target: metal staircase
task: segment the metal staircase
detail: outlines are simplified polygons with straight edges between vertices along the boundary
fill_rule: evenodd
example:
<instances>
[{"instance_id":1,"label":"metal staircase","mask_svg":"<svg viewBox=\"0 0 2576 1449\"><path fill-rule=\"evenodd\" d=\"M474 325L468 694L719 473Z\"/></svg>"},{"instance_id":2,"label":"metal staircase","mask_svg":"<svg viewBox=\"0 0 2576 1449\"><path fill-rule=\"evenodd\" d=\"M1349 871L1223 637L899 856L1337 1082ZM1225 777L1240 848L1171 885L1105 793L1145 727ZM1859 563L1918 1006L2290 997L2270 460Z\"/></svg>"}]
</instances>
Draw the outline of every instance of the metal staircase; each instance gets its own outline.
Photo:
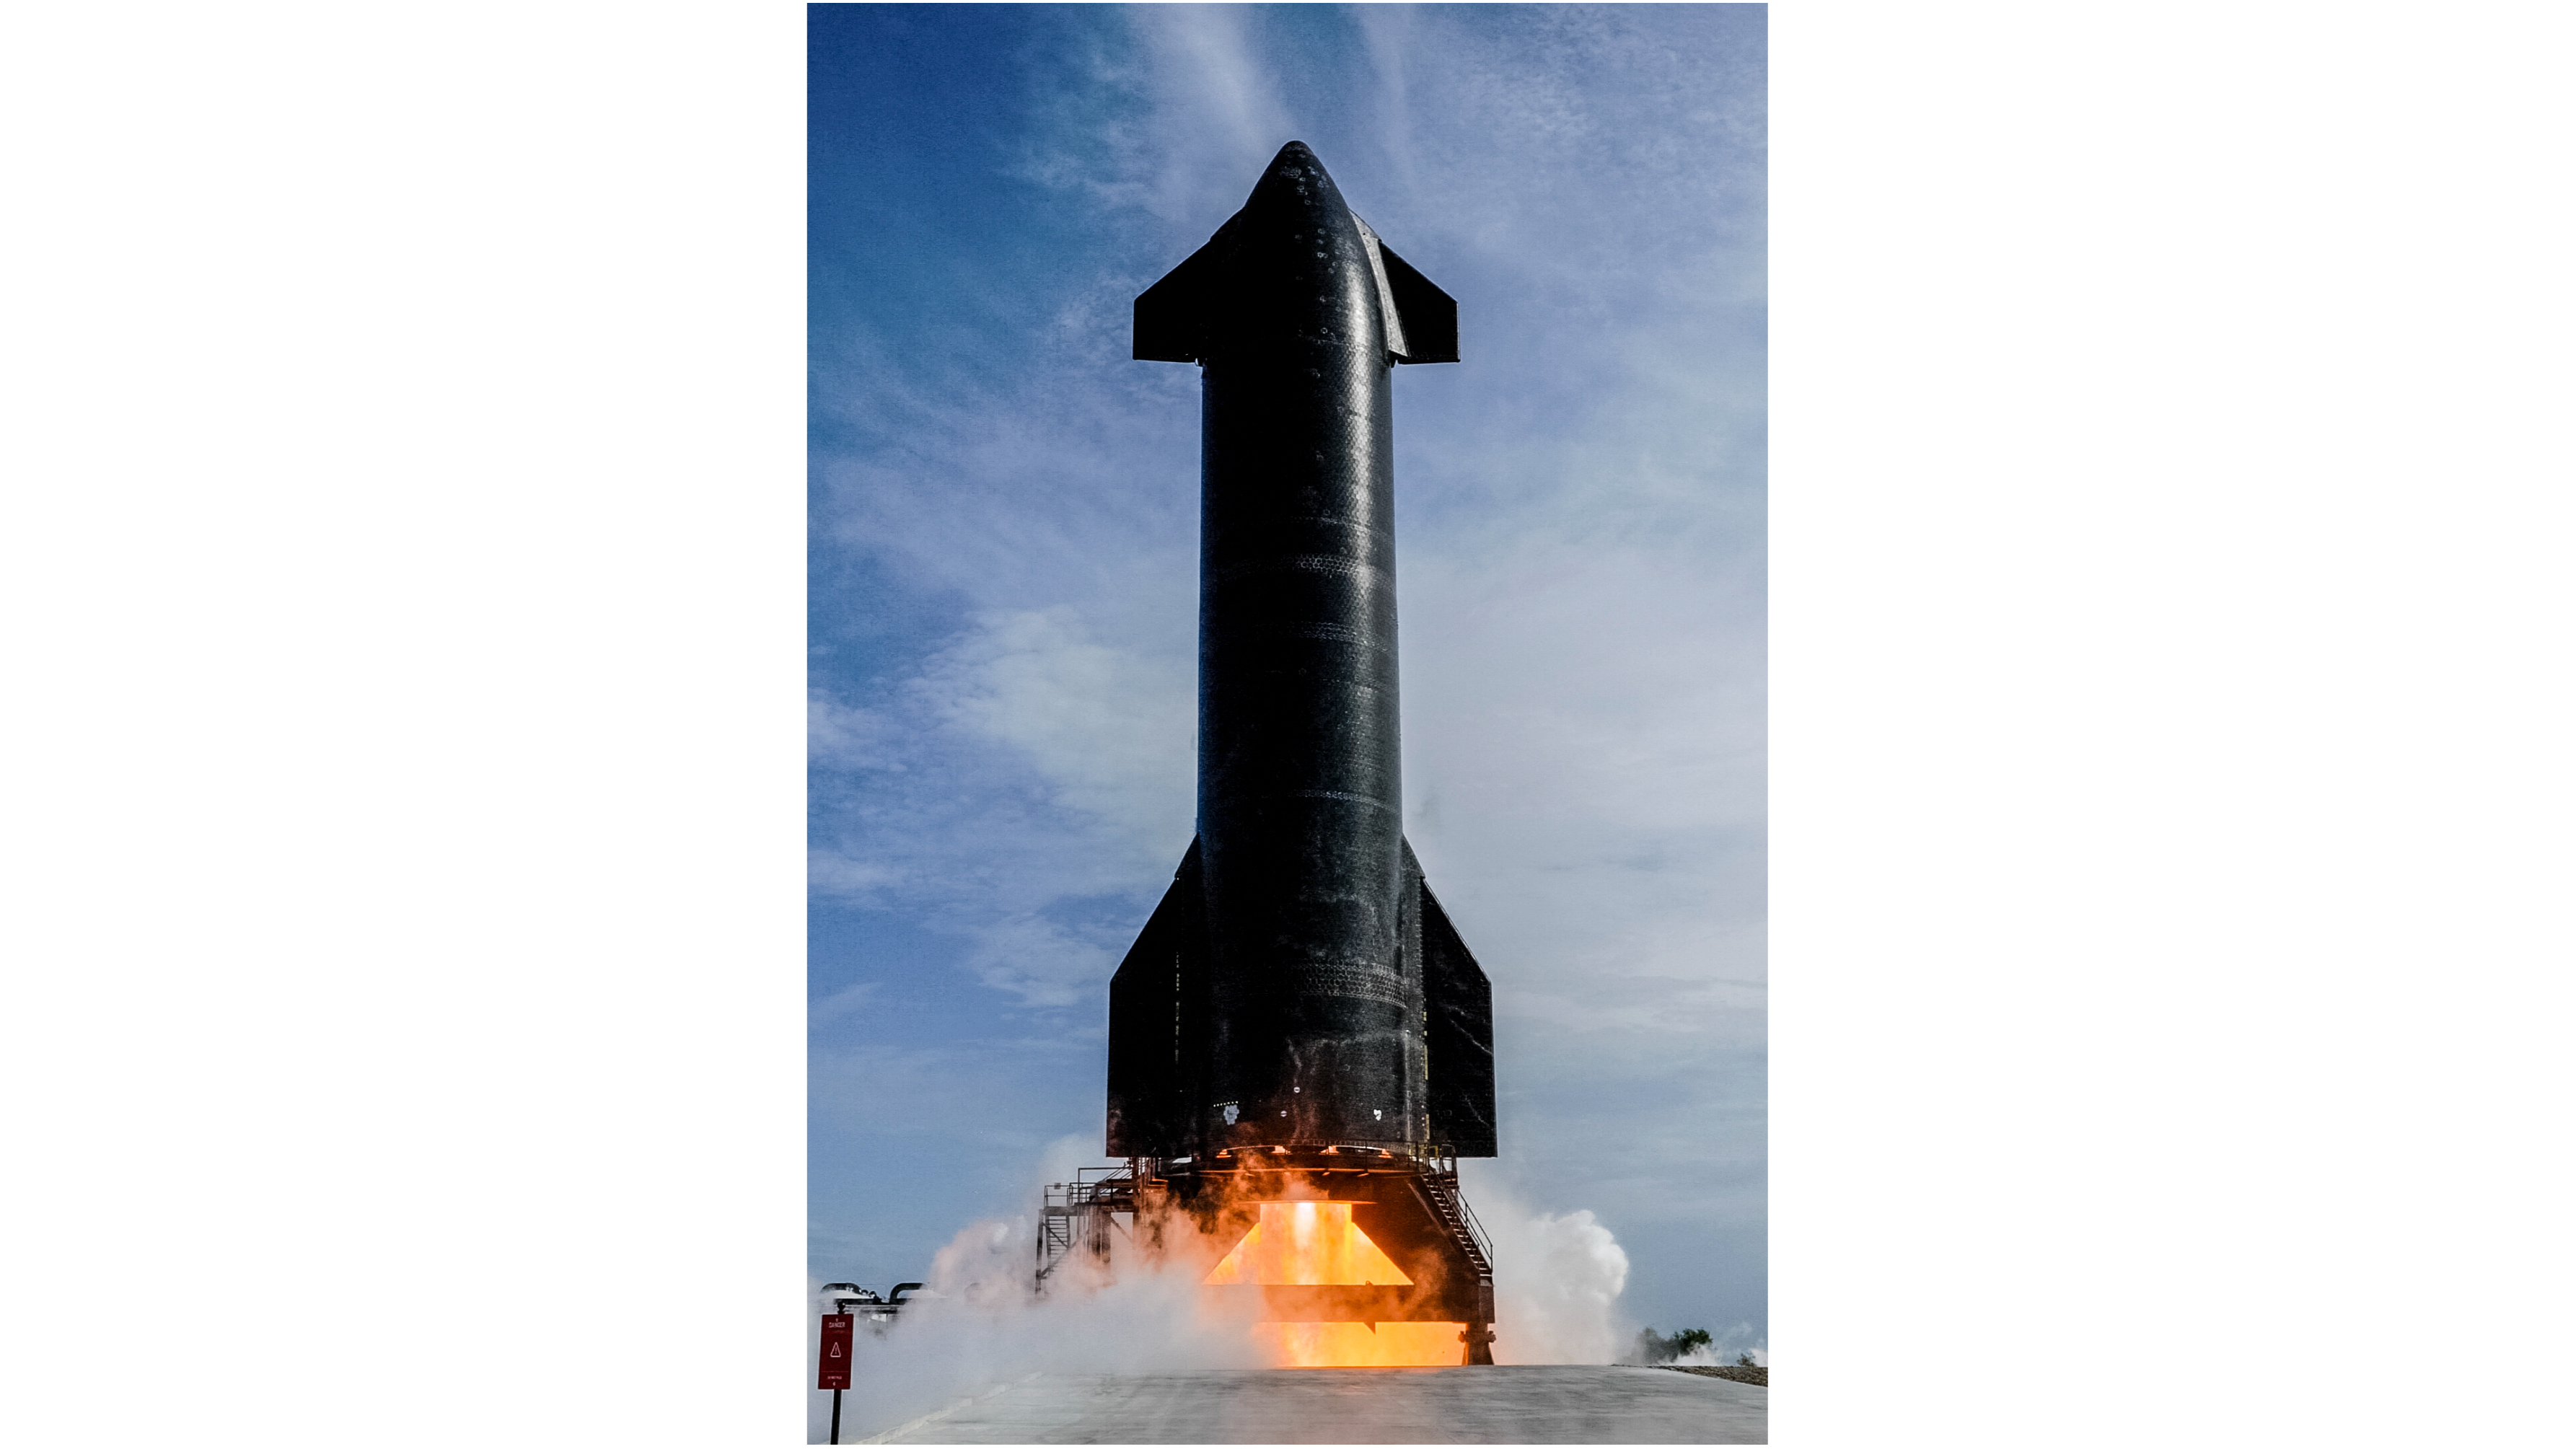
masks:
<instances>
[{"instance_id":1,"label":"metal staircase","mask_svg":"<svg viewBox=\"0 0 2576 1449\"><path fill-rule=\"evenodd\" d=\"M1444 1168L1426 1172L1415 1180L1422 1186L1425 1203L1432 1215L1473 1265L1480 1280L1489 1286L1492 1280L1492 1257L1490 1241L1460 1192L1454 1159L1450 1159Z\"/></svg>"},{"instance_id":2,"label":"metal staircase","mask_svg":"<svg viewBox=\"0 0 2576 1449\"><path fill-rule=\"evenodd\" d=\"M1121 1231L1114 1220L1117 1213L1135 1214L1140 1186L1158 1186L1160 1180L1140 1174L1141 1163L1134 1160L1111 1167L1079 1169L1073 1182L1049 1184L1044 1193L1036 1246L1035 1291L1044 1293L1049 1277L1080 1248L1103 1266L1110 1260L1112 1234Z\"/></svg>"},{"instance_id":3,"label":"metal staircase","mask_svg":"<svg viewBox=\"0 0 2576 1449\"><path fill-rule=\"evenodd\" d=\"M1471 1266L1475 1277L1474 1308L1460 1337L1465 1346L1464 1364L1492 1364L1495 1311L1491 1243L1460 1190L1455 1155L1443 1149L1423 1163L1424 1170L1413 1179L1420 1200L1462 1258Z\"/></svg>"}]
</instances>

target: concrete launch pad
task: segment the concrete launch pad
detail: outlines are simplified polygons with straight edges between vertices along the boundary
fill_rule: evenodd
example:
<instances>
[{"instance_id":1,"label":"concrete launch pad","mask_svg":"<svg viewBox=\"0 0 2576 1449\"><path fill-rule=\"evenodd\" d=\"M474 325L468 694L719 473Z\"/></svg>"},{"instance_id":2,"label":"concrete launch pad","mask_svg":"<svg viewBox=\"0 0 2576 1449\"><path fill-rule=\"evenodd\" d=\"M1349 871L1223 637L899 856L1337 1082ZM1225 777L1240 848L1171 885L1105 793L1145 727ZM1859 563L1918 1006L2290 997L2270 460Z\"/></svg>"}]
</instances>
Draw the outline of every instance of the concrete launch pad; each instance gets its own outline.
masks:
<instances>
[{"instance_id":1,"label":"concrete launch pad","mask_svg":"<svg viewBox=\"0 0 2576 1449\"><path fill-rule=\"evenodd\" d=\"M861 1442L918 1444L1225 1443L1625 1443L1766 1444L1768 1388L1655 1369L1612 1366L1478 1366L1413 1369L1216 1370L1118 1375L1038 1374L1004 1385Z\"/></svg>"}]
</instances>

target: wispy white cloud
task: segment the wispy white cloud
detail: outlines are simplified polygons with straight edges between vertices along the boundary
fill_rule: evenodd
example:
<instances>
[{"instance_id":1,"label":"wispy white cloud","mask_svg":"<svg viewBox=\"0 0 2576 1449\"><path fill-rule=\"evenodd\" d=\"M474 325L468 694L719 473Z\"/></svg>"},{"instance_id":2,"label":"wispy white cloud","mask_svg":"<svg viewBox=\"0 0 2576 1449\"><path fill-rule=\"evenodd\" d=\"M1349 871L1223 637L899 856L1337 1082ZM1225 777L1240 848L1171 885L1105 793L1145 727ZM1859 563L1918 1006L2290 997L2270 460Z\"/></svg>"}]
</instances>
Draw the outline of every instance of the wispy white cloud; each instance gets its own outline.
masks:
<instances>
[{"instance_id":1,"label":"wispy white cloud","mask_svg":"<svg viewBox=\"0 0 2576 1449\"><path fill-rule=\"evenodd\" d=\"M1195 679L1189 663L1170 654L1116 648L1096 640L1072 607L983 616L974 632L934 660L914 684L937 715L952 724L1023 752L1059 803L1091 817L1126 849L1171 856L1189 839L1195 768Z\"/></svg>"},{"instance_id":2,"label":"wispy white cloud","mask_svg":"<svg viewBox=\"0 0 2576 1449\"><path fill-rule=\"evenodd\" d=\"M1246 175L1257 175L1296 124L1274 71L1261 62L1257 11L1232 5L1151 5L1119 11L1130 45L1114 49L1093 43L1052 100L1062 123L1031 134L1018 174L1108 208L1141 211L1177 235L1212 232L1211 209L1219 220L1240 203Z\"/></svg>"},{"instance_id":3,"label":"wispy white cloud","mask_svg":"<svg viewBox=\"0 0 2576 1449\"><path fill-rule=\"evenodd\" d=\"M1137 6L1128 14L1149 55L1148 84L1159 114L1153 133L1162 143L1148 152L1158 178L1154 190L1158 214L1177 221L1192 221L1207 197L1247 189L1240 178L1266 164L1295 122L1279 95L1273 73L1256 59L1251 33L1256 14L1245 7L1221 5Z\"/></svg>"},{"instance_id":4,"label":"wispy white cloud","mask_svg":"<svg viewBox=\"0 0 2576 1449\"><path fill-rule=\"evenodd\" d=\"M830 1026L863 1014L882 988L882 982L861 982L842 989L810 1003L807 1010L809 1030Z\"/></svg>"},{"instance_id":5,"label":"wispy white cloud","mask_svg":"<svg viewBox=\"0 0 2576 1449\"><path fill-rule=\"evenodd\" d=\"M878 899L887 888L898 886L907 880L910 873L901 865L882 860L867 860L826 847L808 851L809 888L819 895L865 900Z\"/></svg>"},{"instance_id":6,"label":"wispy white cloud","mask_svg":"<svg viewBox=\"0 0 2576 1449\"><path fill-rule=\"evenodd\" d=\"M890 748L897 736L898 726L881 712L843 702L819 690L809 694L808 760L818 767L838 770L901 769L903 764Z\"/></svg>"},{"instance_id":7,"label":"wispy white cloud","mask_svg":"<svg viewBox=\"0 0 2576 1449\"><path fill-rule=\"evenodd\" d=\"M1057 1008L1096 1005L1133 935L1123 922L1105 928L1073 926L1028 913L977 922L967 930L973 944L964 964L986 985L1010 993L1027 1006Z\"/></svg>"},{"instance_id":8,"label":"wispy white cloud","mask_svg":"<svg viewBox=\"0 0 2576 1449\"><path fill-rule=\"evenodd\" d=\"M1135 930L1137 906L1150 903L1191 839L1194 783L1195 677L1186 660L1102 644L1071 608L986 613L873 707L859 707L818 690L812 705L815 769L854 776L843 804L825 811L831 840L813 850L811 875L816 892L871 904L928 907L939 928L965 942L964 969L1031 1008L1067 1008L1095 1002Z\"/></svg>"}]
</instances>

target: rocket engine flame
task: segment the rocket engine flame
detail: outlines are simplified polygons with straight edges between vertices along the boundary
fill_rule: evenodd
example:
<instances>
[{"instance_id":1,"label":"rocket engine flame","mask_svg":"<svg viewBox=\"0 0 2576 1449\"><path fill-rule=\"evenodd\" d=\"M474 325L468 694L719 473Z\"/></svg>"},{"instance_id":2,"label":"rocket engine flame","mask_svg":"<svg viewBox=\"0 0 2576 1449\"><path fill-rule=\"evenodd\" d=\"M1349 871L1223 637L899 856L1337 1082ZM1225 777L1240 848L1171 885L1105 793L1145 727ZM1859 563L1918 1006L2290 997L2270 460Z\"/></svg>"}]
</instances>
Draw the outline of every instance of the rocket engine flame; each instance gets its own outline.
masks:
<instances>
[{"instance_id":1,"label":"rocket engine flame","mask_svg":"<svg viewBox=\"0 0 2576 1449\"><path fill-rule=\"evenodd\" d=\"M1202 1280L1209 1285L1248 1284L1290 1286L1409 1286L1414 1282L1352 1219L1351 1203L1307 1200L1258 1202L1259 1219ZM1252 1326L1254 1341L1282 1367L1431 1367L1456 1365L1466 1324L1454 1322L1264 1322Z\"/></svg>"},{"instance_id":2,"label":"rocket engine flame","mask_svg":"<svg viewBox=\"0 0 2576 1449\"><path fill-rule=\"evenodd\" d=\"M1413 1282L1353 1221L1349 1202L1284 1201L1259 1203L1260 1219L1202 1281L1211 1284L1243 1283L1304 1286L1409 1285Z\"/></svg>"},{"instance_id":3,"label":"rocket engine flame","mask_svg":"<svg viewBox=\"0 0 2576 1449\"><path fill-rule=\"evenodd\" d=\"M1459 1363L1463 1322L1392 1322L1372 1324L1349 1322L1255 1324L1254 1339L1265 1351L1275 1353L1280 1367L1454 1367Z\"/></svg>"}]
</instances>

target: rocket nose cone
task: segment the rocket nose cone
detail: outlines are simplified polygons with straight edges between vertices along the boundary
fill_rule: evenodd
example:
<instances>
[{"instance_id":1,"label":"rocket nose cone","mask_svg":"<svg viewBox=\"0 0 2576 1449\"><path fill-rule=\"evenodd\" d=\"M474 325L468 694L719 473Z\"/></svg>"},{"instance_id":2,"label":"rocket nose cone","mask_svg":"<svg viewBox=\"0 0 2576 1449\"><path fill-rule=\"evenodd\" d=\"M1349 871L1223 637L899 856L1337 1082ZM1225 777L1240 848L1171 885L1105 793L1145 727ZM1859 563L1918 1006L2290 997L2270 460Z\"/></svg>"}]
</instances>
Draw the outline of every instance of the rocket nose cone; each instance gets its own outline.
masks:
<instances>
[{"instance_id":1,"label":"rocket nose cone","mask_svg":"<svg viewBox=\"0 0 2576 1449\"><path fill-rule=\"evenodd\" d=\"M1260 214L1278 211L1305 214L1327 214L1347 210L1331 177L1311 150L1301 141L1292 141L1283 146L1252 191L1244 210Z\"/></svg>"},{"instance_id":2,"label":"rocket nose cone","mask_svg":"<svg viewBox=\"0 0 2576 1449\"><path fill-rule=\"evenodd\" d=\"M1282 148L1241 209L1211 241L1218 258L1206 298L1206 335L1192 356L1205 361L1320 347L1381 359L1385 354L1383 307L1372 256L1357 221L1328 174L1303 143L1292 142Z\"/></svg>"}]
</instances>

